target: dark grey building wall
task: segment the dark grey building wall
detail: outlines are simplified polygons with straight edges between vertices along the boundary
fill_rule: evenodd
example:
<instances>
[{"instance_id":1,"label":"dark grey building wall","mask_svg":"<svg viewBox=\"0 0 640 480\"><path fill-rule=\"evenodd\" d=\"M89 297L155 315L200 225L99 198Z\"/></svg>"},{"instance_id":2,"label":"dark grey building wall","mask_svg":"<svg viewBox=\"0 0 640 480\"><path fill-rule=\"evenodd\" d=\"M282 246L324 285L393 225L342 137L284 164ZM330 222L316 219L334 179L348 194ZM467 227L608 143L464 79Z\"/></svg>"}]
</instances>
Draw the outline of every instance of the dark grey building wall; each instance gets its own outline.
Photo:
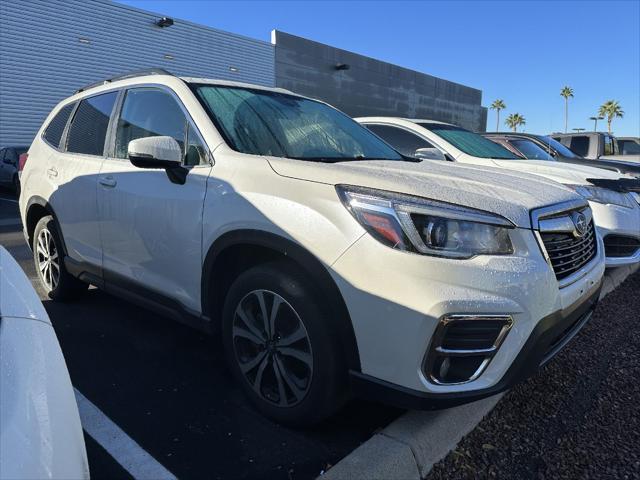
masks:
<instances>
[{"instance_id":1,"label":"dark grey building wall","mask_svg":"<svg viewBox=\"0 0 640 480\"><path fill-rule=\"evenodd\" d=\"M482 91L351 52L275 30L272 34L272 41L275 45L275 73L276 85L310 97L321 99L335 106L351 116L390 115L411 118L426 118L453 123L475 131L486 131L487 109L481 106ZM348 70L335 70L338 63L350 65Z\"/></svg>"}]
</instances>

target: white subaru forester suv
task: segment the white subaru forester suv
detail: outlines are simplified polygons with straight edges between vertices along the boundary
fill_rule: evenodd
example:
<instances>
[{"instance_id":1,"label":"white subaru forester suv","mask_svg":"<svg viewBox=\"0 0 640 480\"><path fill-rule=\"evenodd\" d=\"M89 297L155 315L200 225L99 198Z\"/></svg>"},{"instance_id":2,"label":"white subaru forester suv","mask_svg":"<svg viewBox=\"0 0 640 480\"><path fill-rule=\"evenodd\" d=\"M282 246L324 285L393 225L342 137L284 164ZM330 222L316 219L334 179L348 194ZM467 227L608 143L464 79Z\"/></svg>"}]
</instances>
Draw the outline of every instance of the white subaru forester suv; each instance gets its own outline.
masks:
<instances>
[{"instance_id":1,"label":"white subaru forester suv","mask_svg":"<svg viewBox=\"0 0 640 480\"><path fill-rule=\"evenodd\" d=\"M522 174L427 162L403 156L366 129L329 105L279 89L194 78L179 78L161 71L118 77L84 89L59 104L50 114L28 152L19 207L41 282L52 299L68 299L91 284L208 331L219 330L229 364L240 385L260 411L279 422L310 425L333 413L352 393L406 407L429 408L466 402L504 390L551 358L588 320L597 300L604 268L603 246L593 227L591 210L584 199L557 183Z\"/></svg>"}]
</instances>

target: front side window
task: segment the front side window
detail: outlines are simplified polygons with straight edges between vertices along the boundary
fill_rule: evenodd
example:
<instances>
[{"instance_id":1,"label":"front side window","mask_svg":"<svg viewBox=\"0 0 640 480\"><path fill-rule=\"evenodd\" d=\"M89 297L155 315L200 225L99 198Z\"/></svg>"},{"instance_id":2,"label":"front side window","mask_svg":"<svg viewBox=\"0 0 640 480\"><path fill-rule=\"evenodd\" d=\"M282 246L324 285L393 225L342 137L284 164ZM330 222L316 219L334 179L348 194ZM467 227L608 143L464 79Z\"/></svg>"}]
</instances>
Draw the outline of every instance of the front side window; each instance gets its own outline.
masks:
<instances>
[{"instance_id":1,"label":"front side window","mask_svg":"<svg viewBox=\"0 0 640 480\"><path fill-rule=\"evenodd\" d=\"M248 154L273 156L304 160L329 162L338 161L372 159L403 160L402 156L364 127L342 113L320 102L283 93L246 88L199 84L193 84L192 88L230 147L237 151Z\"/></svg>"},{"instance_id":2,"label":"front side window","mask_svg":"<svg viewBox=\"0 0 640 480\"><path fill-rule=\"evenodd\" d=\"M71 123L67 139L67 151L74 153L102 156L104 152L105 139L111 113L117 97L117 92L110 92L108 93L94 96L81 101Z\"/></svg>"},{"instance_id":3,"label":"front side window","mask_svg":"<svg viewBox=\"0 0 640 480\"><path fill-rule=\"evenodd\" d=\"M440 137L461 151L467 154L475 157L491 159L522 159L505 148L482 136L457 126L442 124L421 122L419 125L432 132Z\"/></svg>"},{"instance_id":4,"label":"front side window","mask_svg":"<svg viewBox=\"0 0 640 480\"><path fill-rule=\"evenodd\" d=\"M589 147L589 138L586 136L573 136L570 140L569 148L576 154L582 157L586 157L588 155Z\"/></svg>"},{"instance_id":5,"label":"front side window","mask_svg":"<svg viewBox=\"0 0 640 480\"><path fill-rule=\"evenodd\" d=\"M525 158L533 160L554 160L552 156L544 150L530 140L520 139L509 140L509 141Z\"/></svg>"},{"instance_id":6,"label":"front side window","mask_svg":"<svg viewBox=\"0 0 640 480\"><path fill-rule=\"evenodd\" d=\"M413 157L416 151L421 148L434 148L432 144L420 137L403 129L385 125L366 125L366 127L391 145L402 154Z\"/></svg>"},{"instance_id":7,"label":"front side window","mask_svg":"<svg viewBox=\"0 0 640 480\"><path fill-rule=\"evenodd\" d=\"M187 134L187 120L185 115L174 97L165 91L155 88L138 88L127 90L118 122L116 133L115 157L124 159L128 157L128 145L130 141L141 138L156 136L168 136L174 138L181 148L182 156L185 157L185 145Z\"/></svg>"},{"instance_id":8,"label":"front side window","mask_svg":"<svg viewBox=\"0 0 640 480\"><path fill-rule=\"evenodd\" d=\"M56 148L60 148L60 143L65 127L75 105L75 103L73 103L63 107L53 118L45 130L44 135L45 140L51 145Z\"/></svg>"}]
</instances>

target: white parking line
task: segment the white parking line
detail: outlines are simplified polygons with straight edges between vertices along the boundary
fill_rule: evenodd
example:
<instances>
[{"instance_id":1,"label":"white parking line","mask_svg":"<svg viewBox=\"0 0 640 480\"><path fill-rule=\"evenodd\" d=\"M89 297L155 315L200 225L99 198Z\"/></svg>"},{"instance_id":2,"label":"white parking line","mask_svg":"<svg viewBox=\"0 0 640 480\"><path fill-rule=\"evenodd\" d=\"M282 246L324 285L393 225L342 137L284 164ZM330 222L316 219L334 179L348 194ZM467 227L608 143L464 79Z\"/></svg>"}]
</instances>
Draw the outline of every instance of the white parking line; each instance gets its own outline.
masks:
<instances>
[{"instance_id":1,"label":"white parking line","mask_svg":"<svg viewBox=\"0 0 640 480\"><path fill-rule=\"evenodd\" d=\"M101 411L76 389L74 389L78 406L83 429L99 444L132 476L137 479L161 479L173 480L177 478L158 462Z\"/></svg>"}]
</instances>

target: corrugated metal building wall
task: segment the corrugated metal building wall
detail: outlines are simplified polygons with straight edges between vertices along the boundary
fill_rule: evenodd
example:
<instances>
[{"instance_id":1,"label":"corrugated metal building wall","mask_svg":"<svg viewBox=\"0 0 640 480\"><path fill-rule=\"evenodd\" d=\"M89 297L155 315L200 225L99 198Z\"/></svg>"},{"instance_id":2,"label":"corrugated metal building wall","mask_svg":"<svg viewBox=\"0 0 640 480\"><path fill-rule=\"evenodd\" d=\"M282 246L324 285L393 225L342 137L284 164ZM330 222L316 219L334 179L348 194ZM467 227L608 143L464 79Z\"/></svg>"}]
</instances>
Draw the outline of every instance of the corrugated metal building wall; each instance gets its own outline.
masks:
<instances>
[{"instance_id":1,"label":"corrugated metal building wall","mask_svg":"<svg viewBox=\"0 0 640 480\"><path fill-rule=\"evenodd\" d=\"M83 85L128 71L159 66L179 75L191 75L242 81L269 86L275 85L274 68L274 47L269 43L175 19L175 24L167 28L160 28L154 24L159 15L104 0L0 0L0 146L29 144L46 116L55 104Z\"/></svg>"}]
</instances>

